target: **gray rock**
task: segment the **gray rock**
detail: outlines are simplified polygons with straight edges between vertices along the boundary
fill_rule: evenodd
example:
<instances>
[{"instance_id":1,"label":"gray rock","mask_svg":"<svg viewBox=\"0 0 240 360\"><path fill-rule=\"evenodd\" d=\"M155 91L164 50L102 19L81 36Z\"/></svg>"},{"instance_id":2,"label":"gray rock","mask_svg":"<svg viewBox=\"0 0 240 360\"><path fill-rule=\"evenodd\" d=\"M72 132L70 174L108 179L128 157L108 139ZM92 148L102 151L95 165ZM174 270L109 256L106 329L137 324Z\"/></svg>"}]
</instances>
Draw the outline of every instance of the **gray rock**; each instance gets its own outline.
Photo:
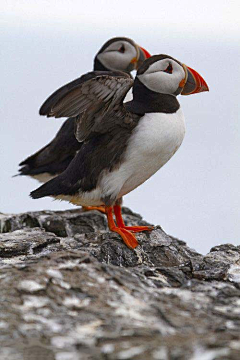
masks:
<instances>
[{"instance_id":1,"label":"gray rock","mask_svg":"<svg viewBox=\"0 0 240 360\"><path fill-rule=\"evenodd\" d=\"M204 256L189 248L186 243L168 235L158 226L154 231L137 235L140 246L133 251L125 246L118 235L108 231L105 215L93 211L85 213L80 210L71 210L60 212L44 211L13 215L1 215L0 254L0 287L1 291L0 312L0 360L65 360L100 359L109 360L122 359L159 360L164 359L188 360L240 359L240 247L227 244L212 248L208 254ZM148 224L139 216L124 207L124 218L127 224Z\"/></svg>"}]
</instances>

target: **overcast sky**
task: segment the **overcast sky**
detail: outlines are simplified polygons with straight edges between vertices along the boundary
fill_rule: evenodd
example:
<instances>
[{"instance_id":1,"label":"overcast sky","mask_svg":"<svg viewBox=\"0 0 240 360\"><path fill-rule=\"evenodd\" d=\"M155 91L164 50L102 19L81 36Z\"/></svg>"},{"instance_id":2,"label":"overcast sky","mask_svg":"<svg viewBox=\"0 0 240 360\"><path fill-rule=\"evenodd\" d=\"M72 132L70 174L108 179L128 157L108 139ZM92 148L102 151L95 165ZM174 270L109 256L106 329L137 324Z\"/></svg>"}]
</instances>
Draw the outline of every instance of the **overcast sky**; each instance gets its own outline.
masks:
<instances>
[{"instance_id":1,"label":"overcast sky","mask_svg":"<svg viewBox=\"0 0 240 360\"><path fill-rule=\"evenodd\" d=\"M153 54L167 53L197 70L206 79L211 92L179 98L186 118L187 131L185 139L179 151L162 169L147 182L124 198L124 204L143 215L146 220L160 225L169 233L186 241L191 246L202 252L206 252L214 245L227 242L239 244L240 223L239 218L240 151L239 62L240 51L239 46L240 34L239 25L239 1L130 1L11 1L2 1L1 30L1 59L0 57L2 90L1 101L1 122L0 142L1 146L0 211L10 213L47 209L64 209L74 207L67 203L53 201L49 198L33 200L28 197L29 192L39 186L36 181L23 177L11 178L17 171L17 164L51 140L62 123L61 119L46 119L38 115L38 110L43 101L57 88L91 69L94 55L105 41L114 36L129 36Z\"/></svg>"}]
</instances>

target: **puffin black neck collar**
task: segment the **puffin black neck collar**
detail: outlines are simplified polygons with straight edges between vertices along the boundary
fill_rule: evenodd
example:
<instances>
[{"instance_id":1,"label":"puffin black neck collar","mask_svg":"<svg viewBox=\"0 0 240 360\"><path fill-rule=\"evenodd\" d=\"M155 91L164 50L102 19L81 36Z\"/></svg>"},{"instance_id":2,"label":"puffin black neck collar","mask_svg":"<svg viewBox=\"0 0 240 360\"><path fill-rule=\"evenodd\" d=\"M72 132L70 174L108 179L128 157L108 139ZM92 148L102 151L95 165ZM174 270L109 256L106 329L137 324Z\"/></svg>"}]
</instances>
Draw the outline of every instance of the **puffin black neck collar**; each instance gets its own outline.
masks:
<instances>
[{"instance_id":1,"label":"puffin black neck collar","mask_svg":"<svg viewBox=\"0 0 240 360\"><path fill-rule=\"evenodd\" d=\"M94 59L94 63L93 70L96 71L109 71L109 69L107 69L98 59L96 55Z\"/></svg>"},{"instance_id":2,"label":"puffin black neck collar","mask_svg":"<svg viewBox=\"0 0 240 360\"><path fill-rule=\"evenodd\" d=\"M151 112L160 113L174 113L181 107L177 99L174 95L164 94L155 92L149 89L137 78L135 78L133 89L133 100L125 104L127 110L140 115L144 115L146 113L153 113Z\"/></svg>"}]
</instances>

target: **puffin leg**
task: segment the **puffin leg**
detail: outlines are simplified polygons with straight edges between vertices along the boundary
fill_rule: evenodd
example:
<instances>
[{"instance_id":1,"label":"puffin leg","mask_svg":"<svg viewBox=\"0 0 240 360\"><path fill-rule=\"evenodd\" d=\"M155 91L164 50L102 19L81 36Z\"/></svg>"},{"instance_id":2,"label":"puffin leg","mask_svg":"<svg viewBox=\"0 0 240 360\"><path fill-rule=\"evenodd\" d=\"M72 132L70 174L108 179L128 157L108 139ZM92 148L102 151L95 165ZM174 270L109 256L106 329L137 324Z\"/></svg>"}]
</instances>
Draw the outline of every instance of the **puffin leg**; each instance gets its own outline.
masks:
<instances>
[{"instance_id":1,"label":"puffin leg","mask_svg":"<svg viewBox=\"0 0 240 360\"><path fill-rule=\"evenodd\" d=\"M95 210L99 211L105 214L106 214L105 207L103 206L82 206L82 208L84 211L88 211Z\"/></svg>"},{"instance_id":2,"label":"puffin leg","mask_svg":"<svg viewBox=\"0 0 240 360\"><path fill-rule=\"evenodd\" d=\"M151 226L126 226L122 217L121 206L117 205L113 205L115 206L113 207L116 220L117 226L124 229L134 232L152 231L155 228Z\"/></svg>"},{"instance_id":3,"label":"puffin leg","mask_svg":"<svg viewBox=\"0 0 240 360\"><path fill-rule=\"evenodd\" d=\"M121 206L119 205L114 205L113 209L114 211L115 216L117 225L119 227L125 228L126 226L122 217Z\"/></svg>"},{"instance_id":4,"label":"puffin leg","mask_svg":"<svg viewBox=\"0 0 240 360\"><path fill-rule=\"evenodd\" d=\"M125 244L131 249L133 249L137 247L138 246L138 242L135 236L129 231L124 228L118 227L116 225L114 221L113 214L113 208L108 206L105 207L105 208L108 221L108 225L110 230L119 234L122 238Z\"/></svg>"}]
</instances>

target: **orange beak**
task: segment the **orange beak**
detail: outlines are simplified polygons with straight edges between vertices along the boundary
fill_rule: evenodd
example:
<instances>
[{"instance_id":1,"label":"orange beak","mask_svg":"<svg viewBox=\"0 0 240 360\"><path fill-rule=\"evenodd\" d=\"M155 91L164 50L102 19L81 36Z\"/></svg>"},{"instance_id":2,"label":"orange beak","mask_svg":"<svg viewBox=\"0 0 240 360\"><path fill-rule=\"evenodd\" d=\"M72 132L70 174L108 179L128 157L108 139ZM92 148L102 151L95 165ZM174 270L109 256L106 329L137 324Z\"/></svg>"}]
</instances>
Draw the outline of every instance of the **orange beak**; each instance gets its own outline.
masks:
<instances>
[{"instance_id":1,"label":"orange beak","mask_svg":"<svg viewBox=\"0 0 240 360\"><path fill-rule=\"evenodd\" d=\"M186 77L186 82L181 93L181 95L189 95L206 91L209 91L208 85L207 84L203 78L198 72L191 68L183 64L183 66L185 70L187 76Z\"/></svg>"},{"instance_id":2,"label":"orange beak","mask_svg":"<svg viewBox=\"0 0 240 360\"><path fill-rule=\"evenodd\" d=\"M150 53L142 47L138 46L139 52L139 57L136 64L136 69L138 69L147 58L151 57Z\"/></svg>"},{"instance_id":3,"label":"orange beak","mask_svg":"<svg viewBox=\"0 0 240 360\"><path fill-rule=\"evenodd\" d=\"M145 49L144 48L139 46L139 48L143 51L141 52L145 55L145 59L149 58L150 57L151 57L150 53Z\"/></svg>"}]
</instances>

